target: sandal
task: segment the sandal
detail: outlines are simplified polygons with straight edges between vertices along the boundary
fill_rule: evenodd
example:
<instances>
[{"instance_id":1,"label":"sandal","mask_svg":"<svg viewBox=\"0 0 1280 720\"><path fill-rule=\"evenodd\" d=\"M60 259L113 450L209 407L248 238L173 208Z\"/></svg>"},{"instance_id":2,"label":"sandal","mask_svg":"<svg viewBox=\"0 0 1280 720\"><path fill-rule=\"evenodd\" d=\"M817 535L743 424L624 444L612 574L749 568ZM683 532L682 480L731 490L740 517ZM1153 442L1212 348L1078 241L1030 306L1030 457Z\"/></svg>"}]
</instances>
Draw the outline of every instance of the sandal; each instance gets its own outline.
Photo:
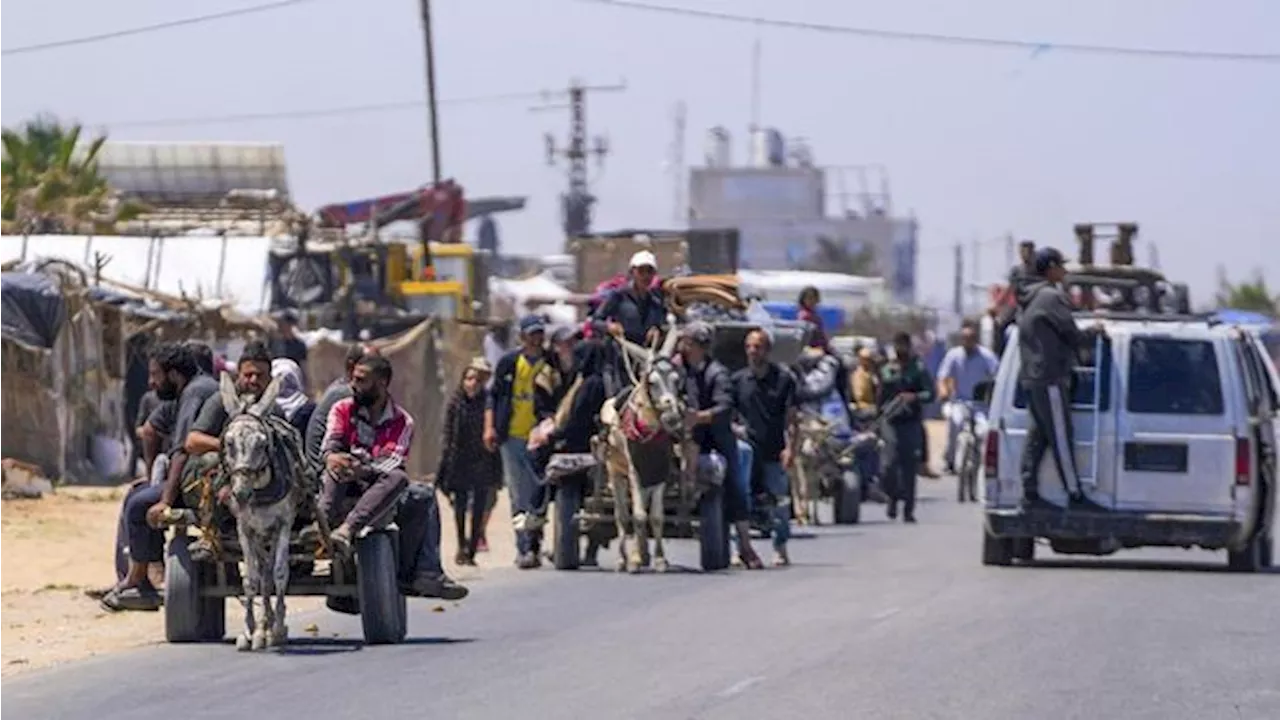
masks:
<instances>
[{"instance_id":1,"label":"sandal","mask_svg":"<svg viewBox=\"0 0 1280 720\"><path fill-rule=\"evenodd\" d=\"M762 561L756 553L753 552L749 554L739 554L738 557L744 567L748 570L762 570L764 566Z\"/></svg>"},{"instance_id":2,"label":"sandal","mask_svg":"<svg viewBox=\"0 0 1280 720\"><path fill-rule=\"evenodd\" d=\"M147 612L158 611L163 604L163 600L160 594L151 585L135 587L113 589L102 597L99 604L104 609L110 612L135 611L142 611Z\"/></svg>"}]
</instances>

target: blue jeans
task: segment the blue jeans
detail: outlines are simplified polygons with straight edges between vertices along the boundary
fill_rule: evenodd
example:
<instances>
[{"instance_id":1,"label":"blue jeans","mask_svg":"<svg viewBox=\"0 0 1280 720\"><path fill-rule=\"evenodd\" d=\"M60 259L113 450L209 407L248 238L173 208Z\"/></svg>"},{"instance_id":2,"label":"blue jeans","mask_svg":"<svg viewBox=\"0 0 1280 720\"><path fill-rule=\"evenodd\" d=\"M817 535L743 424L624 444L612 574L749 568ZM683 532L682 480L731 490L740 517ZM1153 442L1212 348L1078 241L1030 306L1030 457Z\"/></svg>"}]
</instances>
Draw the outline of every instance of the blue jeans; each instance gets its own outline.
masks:
<instances>
[{"instance_id":1,"label":"blue jeans","mask_svg":"<svg viewBox=\"0 0 1280 720\"><path fill-rule=\"evenodd\" d=\"M543 512L543 489L527 447L527 441L519 438L508 438L499 446L503 469L504 481L510 493L511 509L513 519L523 515L527 524ZM538 532L518 527L515 532L517 551L522 554L538 551L537 544Z\"/></svg>"},{"instance_id":2,"label":"blue jeans","mask_svg":"<svg viewBox=\"0 0 1280 720\"><path fill-rule=\"evenodd\" d=\"M772 543L775 550L780 550L784 548L789 538L789 528L791 509L791 499L788 475L780 462L766 462L761 467L761 475L765 490L774 497L774 506L772 510Z\"/></svg>"},{"instance_id":3,"label":"blue jeans","mask_svg":"<svg viewBox=\"0 0 1280 720\"><path fill-rule=\"evenodd\" d=\"M753 448L746 442L742 440L737 440L737 450L738 454L737 473L735 478L729 480L735 483L735 489L745 500L748 518L752 509L753 501L751 486L751 478L754 454Z\"/></svg>"}]
</instances>

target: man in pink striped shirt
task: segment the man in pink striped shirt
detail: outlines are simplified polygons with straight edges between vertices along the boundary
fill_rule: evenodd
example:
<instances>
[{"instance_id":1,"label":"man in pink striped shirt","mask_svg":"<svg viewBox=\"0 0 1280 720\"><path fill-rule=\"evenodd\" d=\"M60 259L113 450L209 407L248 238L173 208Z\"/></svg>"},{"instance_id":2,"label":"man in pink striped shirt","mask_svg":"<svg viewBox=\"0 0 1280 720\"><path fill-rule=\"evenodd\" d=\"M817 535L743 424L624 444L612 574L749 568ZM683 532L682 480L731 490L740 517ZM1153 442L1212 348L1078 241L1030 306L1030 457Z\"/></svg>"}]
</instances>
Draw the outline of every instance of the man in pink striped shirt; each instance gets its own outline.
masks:
<instances>
[{"instance_id":1,"label":"man in pink striped shirt","mask_svg":"<svg viewBox=\"0 0 1280 720\"><path fill-rule=\"evenodd\" d=\"M396 521L401 527L401 581L407 593L456 600L466 596L466 588L454 584L438 567L438 559L439 528L427 514L436 511L434 502L423 503L411 489L406 464L414 434L413 418L390 397L388 387L393 374L389 360L379 355L366 355L353 368L351 378L352 396L338 401L329 412L322 449L325 467L320 509L332 523L340 521L329 537L338 550L349 553L353 541L363 529L396 511Z\"/></svg>"}]
</instances>

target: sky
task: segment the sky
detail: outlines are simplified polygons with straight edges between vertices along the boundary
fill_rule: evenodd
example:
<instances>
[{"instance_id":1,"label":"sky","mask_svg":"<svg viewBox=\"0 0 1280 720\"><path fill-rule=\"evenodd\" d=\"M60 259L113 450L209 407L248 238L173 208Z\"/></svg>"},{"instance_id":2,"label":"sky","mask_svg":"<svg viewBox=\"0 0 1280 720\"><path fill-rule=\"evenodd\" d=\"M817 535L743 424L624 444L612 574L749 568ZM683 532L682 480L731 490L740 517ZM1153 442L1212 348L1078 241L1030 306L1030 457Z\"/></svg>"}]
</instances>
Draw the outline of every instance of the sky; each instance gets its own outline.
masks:
<instances>
[{"instance_id":1,"label":"sky","mask_svg":"<svg viewBox=\"0 0 1280 720\"><path fill-rule=\"evenodd\" d=\"M675 103L687 104L686 164L701 163L707 128L723 124L734 135L735 157L744 158L751 104L752 45L761 41L760 121L790 137L806 137L819 165L881 164L888 169L896 210L914 212L920 223L919 297L943 304L951 297L954 244L979 244L975 281L992 282L1006 270L1005 233L1074 251L1073 222L1133 220L1141 224L1138 261L1150 260L1147 244L1157 245L1161 268L1173 279L1190 283L1196 304L1213 295L1220 265L1234 281L1262 272L1280 286L1280 158L1280 63L1213 62L1070 53L1051 49L1054 42L1280 54L1280 3L1273 0L790 0L653 0L657 4L840 25L1028 40L1051 45L1046 52L899 41L731 23L605 6L585 0L433 0L443 170L474 195L526 195L530 203L523 213L497 216L506 249L539 254L562 251L558 197L564 186L563 166L547 167L543 134L551 131L562 144L568 132L567 112L531 112L537 97L464 103L451 100L563 89L573 77L594 85L626 81L627 91L588 96L589 132L608 136L611 153L594 173L595 230L673 226L673 179L668 172ZM284 143L292 194L303 208L411 189L432 176L425 95L423 41L418 0L318 0L282 9L106 41L5 57L0 63L0 118L7 127L45 111L107 132L114 140L267 141ZM0 31L0 48L29 45L247 6L255 0L178 3L162 0L10 0ZM217 117L397 102L411 106L383 112L231 122ZM140 125L175 118L211 118L198 124Z\"/></svg>"}]
</instances>

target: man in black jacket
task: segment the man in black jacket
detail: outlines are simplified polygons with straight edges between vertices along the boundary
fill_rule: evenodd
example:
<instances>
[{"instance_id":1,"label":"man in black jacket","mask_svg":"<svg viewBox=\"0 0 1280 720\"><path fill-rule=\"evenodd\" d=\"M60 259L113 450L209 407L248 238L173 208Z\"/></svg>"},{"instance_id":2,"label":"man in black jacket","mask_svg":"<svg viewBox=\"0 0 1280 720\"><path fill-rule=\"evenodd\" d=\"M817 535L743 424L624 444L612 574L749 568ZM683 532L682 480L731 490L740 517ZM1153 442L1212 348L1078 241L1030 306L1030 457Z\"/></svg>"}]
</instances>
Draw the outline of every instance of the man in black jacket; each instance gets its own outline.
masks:
<instances>
[{"instance_id":1,"label":"man in black jacket","mask_svg":"<svg viewBox=\"0 0 1280 720\"><path fill-rule=\"evenodd\" d=\"M1083 332L1077 326L1070 300L1061 283L1065 275L1063 255L1054 248L1045 248L1036 253L1035 266L1038 282L1024 286L1019 296L1018 340L1020 352L1019 384L1027 391L1030 423L1021 461L1021 476L1024 493L1024 504L1031 507L1042 503L1038 487L1038 469L1046 451L1051 449L1058 474L1071 501L1077 504L1089 504L1083 493L1073 451L1073 430L1071 420L1072 377L1080 349L1096 337L1096 332Z\"/></svg>"},{"instance_id":2,"label":"man in black jacket","mask_svg":"<svg viewBox=\"0 0 1280 720\"><path fill-rule=\"evenodd\" d=\"M682 330L681 351L686 373L685 391L689 408L686 422L701 456L718 454L724 463L725 473L722 486L726 521L737 529L739 558L750 570L762 567L761 561L751 545L749 516L750 500L750 475L742 471L739 444L732 427L734 400L730 371L710 356L714 330L704 322L693 322Z\"/></svg>"},{"instance_id":3,"label":"man in black jacket","mask_svg":"<svg viewBox=\"0 0 1280 720\"><path fill-rule=\"evenodd\" d=\"M652 252L643 250L632 255L628 270L630 282L626 288L614 291L592 314L593 332L623 338L635 344L645 346L658 339L665 319L665 307L660 293L654 288L656 275L656 259ZM625 358L620 348L610 343L607 351L609 355L606 368L607 393L614 394L631 382L624 366Z\"/></svg>"}]
</instances>

